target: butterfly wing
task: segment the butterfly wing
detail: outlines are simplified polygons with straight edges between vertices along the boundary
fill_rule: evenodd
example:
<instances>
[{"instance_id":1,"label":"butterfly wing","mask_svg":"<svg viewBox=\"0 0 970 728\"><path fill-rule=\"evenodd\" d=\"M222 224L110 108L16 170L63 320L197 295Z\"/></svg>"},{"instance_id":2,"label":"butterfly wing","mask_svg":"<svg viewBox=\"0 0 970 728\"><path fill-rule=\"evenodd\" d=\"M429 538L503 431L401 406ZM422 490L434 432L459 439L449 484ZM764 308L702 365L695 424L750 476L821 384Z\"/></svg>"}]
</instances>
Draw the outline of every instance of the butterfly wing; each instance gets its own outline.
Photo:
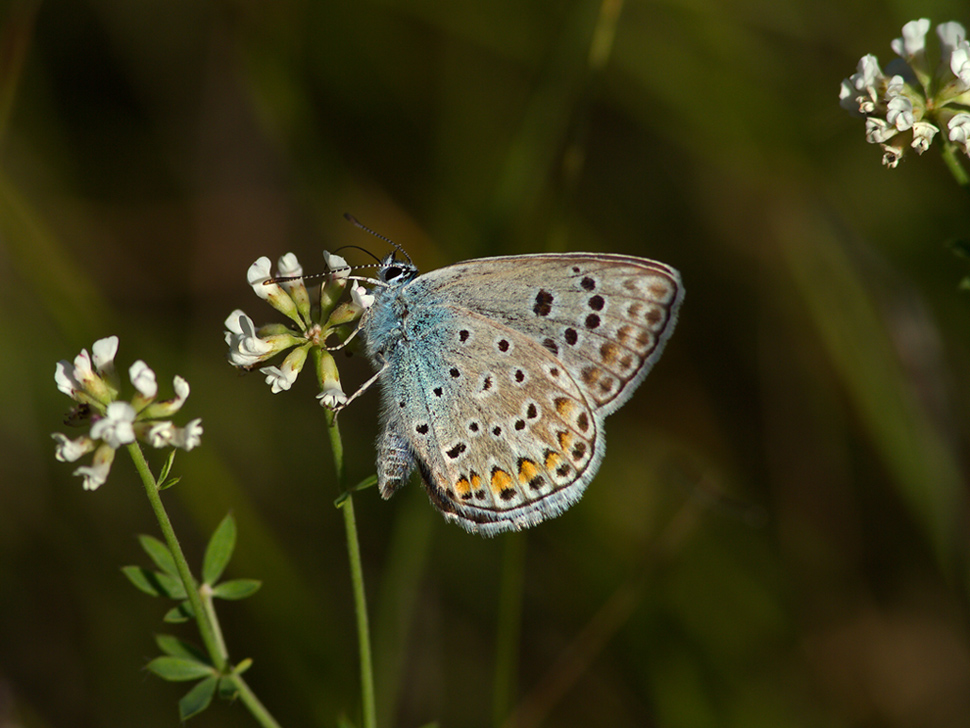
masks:
<instances>
[{"instance_id":1,"label":"butterfly wing","mask_svg":"<svg viewBox=\"0 0 970 728\"><path fill-rule=\"evenodd\" d=\"M658 357L672 329L683 292L677 272L665 265L627 256L564 254L481 259L458 264L419 277L400 292L401 337L385 348L389 370L382 378L384 429L379 445L379 481L385 498L406 479L412 462L418 465L432 501L447 517L470 531L488 534L525 528L561 513L578 500L597 470L604 450L602 419L626 400Z\"/></svg>"},{"instance_id":2,"label":"butterfly wing","mask_svg":"<svg viewBox=\"0 0 970 728\"><path fill-rule=\"evenodd\" d=\"M518 329L558 357L595 409L605 417L625 403L659 358L675 326L684 291L678 271L667 265L652 260L615 254L566 253L514 256L472 260L434 271L417 279L436 292L440 300L454 301L457 305Z\"/></svg>"}]
</instances>

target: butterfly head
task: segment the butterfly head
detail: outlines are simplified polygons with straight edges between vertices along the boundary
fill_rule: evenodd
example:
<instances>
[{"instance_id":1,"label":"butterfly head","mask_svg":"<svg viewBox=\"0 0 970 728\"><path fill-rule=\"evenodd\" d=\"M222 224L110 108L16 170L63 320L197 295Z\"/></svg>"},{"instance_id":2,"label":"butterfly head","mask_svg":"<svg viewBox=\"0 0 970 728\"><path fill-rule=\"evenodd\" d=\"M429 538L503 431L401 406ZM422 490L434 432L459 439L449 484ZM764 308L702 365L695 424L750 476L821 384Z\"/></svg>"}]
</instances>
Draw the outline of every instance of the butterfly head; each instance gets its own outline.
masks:
<instances>
[{"instance_id":1,"label":"butterfly head","mask_svg":"<svg viewBox=\"0 0 970 728\"><path fill-rule=\"evenodd\" d=\"M398 260L393 252L381 260L378 276L378 280L388 286L398 286L409 282L415 278L418 274L417 268L410 261Z\"/></svg>"}]
</instances>

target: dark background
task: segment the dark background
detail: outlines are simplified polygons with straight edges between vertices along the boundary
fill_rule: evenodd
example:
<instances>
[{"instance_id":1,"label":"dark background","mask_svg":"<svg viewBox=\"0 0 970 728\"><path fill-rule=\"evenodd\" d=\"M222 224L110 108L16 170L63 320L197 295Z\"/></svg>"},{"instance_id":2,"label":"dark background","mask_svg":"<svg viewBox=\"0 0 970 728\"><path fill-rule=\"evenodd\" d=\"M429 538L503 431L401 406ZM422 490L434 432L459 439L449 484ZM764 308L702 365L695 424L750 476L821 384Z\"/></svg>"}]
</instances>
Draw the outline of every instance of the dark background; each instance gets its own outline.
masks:
<instances>
[{"instance_id":1,"label":"dark background","mask_svg":"<svg viewBox=\"0 0 970 728\"><path fill-rule=\"evenodd\" d=\"M256 660L246 678L284 726L333 726L342 714L359 721L358 666L344 533L323 416L307 373L289 393L273 396L257 374L241 377L226 363L222 321L239 306L260 323L280 320L245 284L246 269L259 256L296 252L309 273L324 270L320 250L353 243L383 255L388 247L344 222L345 210L403 245L423 270L482 255L560 250L610 251L658 258L681 269L688 292L680 323L662 360L630 403L608 421L607 458L583 500L562 517L525 534L482 540L444 523L415 483L385 504L372 489L356 497L373 627L381 726L500 726L513 707L520 726L966 726L970 720L966 506L970 294L957 289L970 267L945 246L970 231L970 205L934 149L886 171L862 126L838 106L839 83L869 51L886 64L903 23L919 16L970 23L966 2L793 1L688 2L468 0L397 2L51 0L0 3L0 523L0 726L175 726L180 686L145 672L156 632L195 633L161 624L168 605L133 590L118 567L147 562L134 537L159 531L129 458L121 451L106 486L91 494L52 453L69 402L53 385L54 364L109 334L120 336L119 369L143 358L156 370L164 396L175 373L187 377L193 391L177 422L203 418L203 446L175 460L182 482L164 496L190 559L198 565L207 536L230 509L240 523L239 546L228 574L263 580L256 597L220 607L231 656ZM370 393L340 416L352 482L372 474L378 398ZM496 667L502 608L520 631L513 673ZM241 706L219 703L192 726L254 725ZM340 362L348 391L370 374L359 357ZM504 680L513 686L508 700L493 695Z\"/></svg>"}]
</instances>

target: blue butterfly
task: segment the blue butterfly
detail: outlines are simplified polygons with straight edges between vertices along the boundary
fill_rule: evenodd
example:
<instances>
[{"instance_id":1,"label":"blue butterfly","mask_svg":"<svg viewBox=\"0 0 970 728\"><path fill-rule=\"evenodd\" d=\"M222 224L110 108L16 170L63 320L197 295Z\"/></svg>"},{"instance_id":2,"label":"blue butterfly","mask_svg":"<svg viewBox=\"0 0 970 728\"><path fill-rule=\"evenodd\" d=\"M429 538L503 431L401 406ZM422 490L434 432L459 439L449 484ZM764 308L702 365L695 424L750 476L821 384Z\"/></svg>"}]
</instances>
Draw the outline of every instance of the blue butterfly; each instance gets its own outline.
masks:
<instances>
[{"instance_id":1,"label":"blue butterfly","mask_svg":"<svg viewBox=\"0 0 970 728\"><path fill-rule=\"evenodd\" d=\"M585 253L541 254L486 258L459 263L421 275L409 259L403 262L392 253L382 260L373 293L376 298L359 323L376 375L350 398L350 402L376 380L382 386L381 431L377 448L378 486L385 500L404 484L417 467L432 502L445 518L473 533L488 535L528 528L559 515L578 501L597 471L604 454L604 418L627 401L658 359L673 330L685 294L678 271L662 263L626 255Z\"/></svg>"}]
</instances>

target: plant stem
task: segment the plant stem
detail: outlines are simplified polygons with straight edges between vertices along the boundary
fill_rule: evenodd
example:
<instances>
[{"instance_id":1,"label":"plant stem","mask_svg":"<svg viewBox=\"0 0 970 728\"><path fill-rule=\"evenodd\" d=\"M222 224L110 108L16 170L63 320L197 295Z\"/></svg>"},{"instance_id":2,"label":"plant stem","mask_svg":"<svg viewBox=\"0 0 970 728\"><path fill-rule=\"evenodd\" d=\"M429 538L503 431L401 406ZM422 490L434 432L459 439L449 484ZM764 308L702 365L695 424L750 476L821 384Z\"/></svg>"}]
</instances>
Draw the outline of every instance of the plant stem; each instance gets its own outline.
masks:
<instances>
[{"instance_id":1,"label":"plant stem","mask_svg":"<svg viewBox=\"0 0 970 728\"><path fill-rule=\"evenodd\" d=\"M235 674L230 678L237 690L240 701L244 704L259 724L267 728L281 728L279 724L273 717L261 702L242 677L241 675Z\"/></svg>"},{"instance_id":2,"label":"plant stem","mask_svg":"<svg viewBox=\"0 0 970 728\"><path fill-rule=\"evenodd\" d=\"M966 190L970 192L970 176L964 168L957 155L956 150L956 145L952 142L945 142L943 149L943 159L952 175L957 183Z\"/></svg>"},{"instance_id":3,"label":"plant stem","mask_svg":"<svg viewBox=\"0 0 970 728\"><path fill-rule=\"evenodd\" d=\"M134 442L127 447L145 487L147 495L175 564L196 618L196 622L208 654L216 670L223 675L227 675L236 687L240 699L260 725L266 728L280 728L278 723L252 691L241 675L231 673L227 653L214 609L204 603L161 499L157 482L138 443Z\"/></svg>"},{"instance_id":4,"label":"plant stem","mask_svg":"<svg viewBox=\"0 0 970 728\"><path fill-rule=\"evenodd\" d=\"M347 537L351 576L353 586L359 645L362 701L363 707L363 728L376 728L376 705L368 617L363 575L353 502L353 497L349 496L342 506Z\"/></svg>"},{"instance_id":5,"label":"plant stem","mask_svg":"<svg viewBox=\"0 0 970 728\"><path fill-rule=\"evenodd\" d=\"M211 586L207 584L203 584L199 591L208 620L212 626L217 645L221 656L228 661L228 652L219 622L216 614Z\"/></svg>"},{"instance_id":6,"label":"plant stem","mask_svg":"<svg viewBox=\"0 0 970 728\"><path fill-rule=\"evenodd\" d=\"M357 622L363 719L363 728L376 728L376 705L368 615L361 557L352 493L348 493L340 506L343 512L347 541L349 562ZM333 413L328 413L328 429L333 453L338 485L341 489L345 487L342 438Z\"/></svg>"}]
</instances>

